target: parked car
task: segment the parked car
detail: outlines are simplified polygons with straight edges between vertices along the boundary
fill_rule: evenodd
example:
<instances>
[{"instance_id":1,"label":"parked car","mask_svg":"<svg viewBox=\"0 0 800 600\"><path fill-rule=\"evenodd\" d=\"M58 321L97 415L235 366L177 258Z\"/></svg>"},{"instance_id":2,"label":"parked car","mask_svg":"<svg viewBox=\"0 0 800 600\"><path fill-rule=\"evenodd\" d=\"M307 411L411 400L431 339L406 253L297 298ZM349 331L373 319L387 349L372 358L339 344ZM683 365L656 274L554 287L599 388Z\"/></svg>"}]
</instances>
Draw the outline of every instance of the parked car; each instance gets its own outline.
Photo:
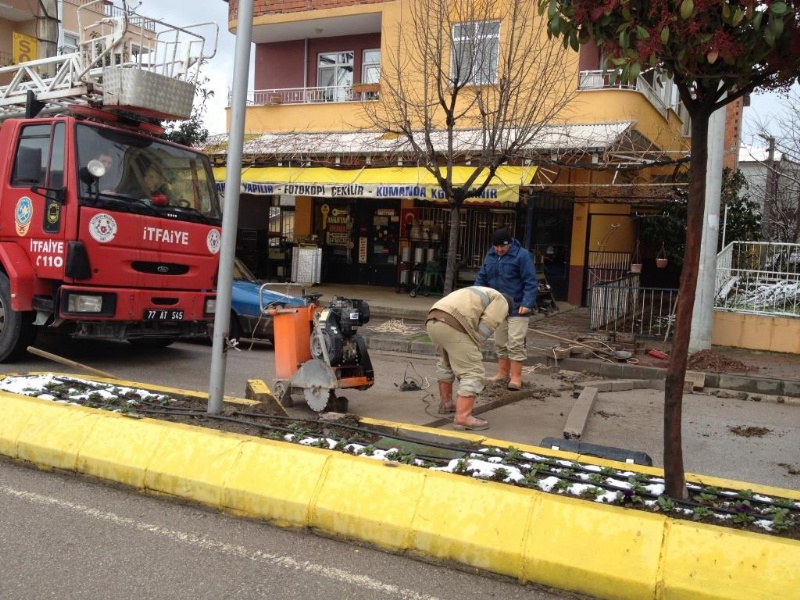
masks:
<instances>
[{"instance_id":1,"label":"parked car","mask_svg":"<svg viewBox=\"0 0 800 600\"><path fill-rule=\"evenodd\" d=\"M231 309L230 338L237 340L241 338L261 339L273 342L274 337L272 318L262 312L262 307L275 306L304 306L307 302L302 298L296 297L263 287L263 285L240 259L236 258L234 264Z\"/></svg>"}]
</instances>

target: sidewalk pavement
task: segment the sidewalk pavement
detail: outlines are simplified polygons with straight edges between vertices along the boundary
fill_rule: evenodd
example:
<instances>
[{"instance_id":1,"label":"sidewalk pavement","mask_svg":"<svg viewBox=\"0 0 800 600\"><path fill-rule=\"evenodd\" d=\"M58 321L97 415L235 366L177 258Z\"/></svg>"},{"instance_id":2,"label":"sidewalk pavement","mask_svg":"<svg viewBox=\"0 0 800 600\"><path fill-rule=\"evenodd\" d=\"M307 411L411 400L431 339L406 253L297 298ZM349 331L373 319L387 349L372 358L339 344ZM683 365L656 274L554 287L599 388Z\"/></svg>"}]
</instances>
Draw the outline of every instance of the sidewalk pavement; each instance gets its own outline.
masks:
<instances>
[{"instance_id":1,"label":"sidewalk pavement","mask_svg":"<svg viewBox=\"0 0 800 600\"><path fill-rule=\"evenodd\" d=\"M435 353L431 345L417 339L410 340L405 336L384 332L376 334L376 323L391 319L401 320L406 324L424 328L425 317L432 304L439 299L438 295L412 297L391 287L333 284L318 284L305 289L307 293L321 293L320 302L326 303L336 296L366 300L370 306L371 324L361 330L370 347L380 350L394 350L431 355ZM742 364L747 369L731 370L723 374L707 373L707 387L720 387L764 394L784 394L800 398L800 355L759 351L737 348L713 346L713 353ZM588 309L558 301L559 310L548 314L540 313L531 317L527 344L529 352L528 364L554 364L552 348L561 341L589 335ZM663 378L667 362L645 356L640 357L640 366L619 363L613 364L597 359L557 361L562 367L622 378ZM646 347L669 352L670 346L662 340L645 340ZM491 362L495 357L492 344L487 344L484 349L484 357ZM296 287L291 293L299 295Z\"/></svg>"}]
</instances>

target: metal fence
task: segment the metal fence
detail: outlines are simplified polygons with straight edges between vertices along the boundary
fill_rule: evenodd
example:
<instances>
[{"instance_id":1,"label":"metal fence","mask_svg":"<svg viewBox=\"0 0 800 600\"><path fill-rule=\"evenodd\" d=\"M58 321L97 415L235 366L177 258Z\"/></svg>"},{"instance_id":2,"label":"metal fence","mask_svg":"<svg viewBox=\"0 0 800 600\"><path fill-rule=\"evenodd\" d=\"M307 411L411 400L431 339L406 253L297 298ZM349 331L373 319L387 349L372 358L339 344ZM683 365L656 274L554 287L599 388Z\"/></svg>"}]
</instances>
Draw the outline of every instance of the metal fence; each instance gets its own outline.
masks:
<instances>
[{"instance_id":1,"label":"metal fence","mask_svg":"<svg viewBox=\"0 0 800 600\"><path fill-rule=\"evenodd\" d=\"M760 242L733 242L721 251L717 258L715 285L715 310L767 315L800 317L800 244ZM678 289L640 287L639 275L630 273L609 281L597 281L589 287L588 296L590 330L632 334L640 337L669 338L673 335L678 294ZM603 257L600 264L607 264L608 257Z\"/></svg>"},{"instance_id":2,"label":"metal fence","mask_svg":"<svg viewBox=\"0 0 800 600\"><path fill-rule=\"evenodd\" d=\"M674 331L674 322L678 293L678 289L640 287L639 274L629 274L615 280L596 284L590 288L588 296L590 330L630 334L640 337L667 338L671 337Z\"/></svg>"},{"instance_id":3,"label":"metal fence","mask_svg":"<svg viewBox=\"0 0 800 600\"><path fill-rule=\"evenodd\" d=\"M631 252L589 251L587 269L588 283L587 287L591 288L597 284L603 282L618 280L626 274L630 272L631 256Z\"/></svg>"},{"instance_id":4,"label":"metal fence","mask_svg":"<svg viewBox=\"0 0 800 600\"><path fill-rule=\"evenodd\" d=\"M733 242L727 246L718 254L715 287L715 310L720 310L774 316L800 316L800 244L760 242Z\"/></svg>"}]
</instances>

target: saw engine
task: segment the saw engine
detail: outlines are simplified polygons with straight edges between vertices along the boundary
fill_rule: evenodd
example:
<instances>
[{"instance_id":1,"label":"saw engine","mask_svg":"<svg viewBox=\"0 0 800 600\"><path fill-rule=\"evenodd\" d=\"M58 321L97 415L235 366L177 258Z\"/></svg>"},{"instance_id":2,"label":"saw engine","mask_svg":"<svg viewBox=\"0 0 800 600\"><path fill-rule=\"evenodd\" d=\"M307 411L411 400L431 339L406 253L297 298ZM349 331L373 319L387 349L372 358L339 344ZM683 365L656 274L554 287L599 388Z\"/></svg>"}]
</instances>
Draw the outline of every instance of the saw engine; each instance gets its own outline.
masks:
<instances>
[{"instance_id":1,"label":"saw engine","mask_svg":"<svg viewBox=\"0 0 800 600\"><path fill-rule=\"evenodd\" d=\"M348 400L336 393L336 389L368 390L374 383L374 372L364 338L356 331L370 319L367 301L336 296L323 308L316 303L320 295L304 295L308 303L303 307L272 308L268 314L273 317L275 341L276 380L273 385L273 394L285 406L293 406L292 392L301 390L310 408L315 411L332 410L346 413Z\"/></svg>"},{"instance_id":2,"label":"saw engine","mask_svg":"<svg viewBox=\"0 0 800 600\"><path fill-rule=\"evenodd\" d=\"M372 385L374 375L364 339L357 331L359 326L368 323L370 317L369 306L366 301L358 299L349 299L335 295L327 306L321 310L316 321L315 330L311 335L311 353L314 358L327 362L335 371L341 387L354 387L358 389L366 389ZM354 377L365 377L370 381L360 385L346 386L341 384L342 380L349 379Z\"/></svg>"}]
</instances>

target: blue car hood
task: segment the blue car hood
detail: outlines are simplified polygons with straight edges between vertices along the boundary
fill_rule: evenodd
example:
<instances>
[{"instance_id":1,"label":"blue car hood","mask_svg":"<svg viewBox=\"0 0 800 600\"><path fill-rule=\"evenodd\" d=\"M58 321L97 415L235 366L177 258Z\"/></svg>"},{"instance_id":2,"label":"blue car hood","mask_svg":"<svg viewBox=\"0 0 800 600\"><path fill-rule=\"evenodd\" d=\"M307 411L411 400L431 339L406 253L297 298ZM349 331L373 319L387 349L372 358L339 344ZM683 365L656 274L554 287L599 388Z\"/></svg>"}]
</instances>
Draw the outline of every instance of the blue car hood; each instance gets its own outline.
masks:
<instances>
[{"instance_id":1,"label":"blue car hood","mask_svg":"<svg viewBox=\"0 0 800 600\"><path fill-rule=\"evenodd\" d=\"M242 315L254 316L256 317L260 315L260 303L259 296L261 285L253 282L234 279L232 289L231 306L235 313ZM304 299L270 290L264 290L261 294L264 305L274 302L279 302L289 306L305 306Z\"/></svg>"}]
</instances>

